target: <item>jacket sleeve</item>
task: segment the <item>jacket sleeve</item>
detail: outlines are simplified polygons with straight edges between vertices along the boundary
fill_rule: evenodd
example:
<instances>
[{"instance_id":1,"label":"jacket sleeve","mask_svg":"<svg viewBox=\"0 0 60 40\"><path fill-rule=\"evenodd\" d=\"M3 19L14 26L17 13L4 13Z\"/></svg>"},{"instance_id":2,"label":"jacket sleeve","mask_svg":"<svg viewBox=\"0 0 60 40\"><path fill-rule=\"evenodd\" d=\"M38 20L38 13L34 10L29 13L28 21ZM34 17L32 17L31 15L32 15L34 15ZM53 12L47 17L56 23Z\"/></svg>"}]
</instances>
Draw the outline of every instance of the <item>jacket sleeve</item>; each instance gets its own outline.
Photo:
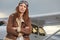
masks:
<instances>
[{"instance_id":1,"label":"jacket sleeve","mask_svg":"<svg viewBox=\"0 0 60 40\"><path fill-rule=\"evenodd\" d=\"M13 35L18 36L18 34L14 28L13 30L13 17L14 16L10 15L8 20L7 29L7 33L9 33Z\"/></svg>"},{"instance_id":2,"label":"jacket sleeve","mask_svg":"<svg viewBox=\"0 0 60 40\"><path fill-rule=\"evenodd\" d=\"M29 35L32 33L32 28L30 18L27 22L27 26L25 26L23 29L22 27L22 31L26 36L26 34ZM27 27L29 27L29 29L24 28Z\"/></svg>"},{"instance_id":3,"label":"jacket sleeve","mask_svg":"<svg viewBox=\"0 0 60 40\"><path fill-rule=\"evenodd\" d=\"M29 30L28 28L29 32L28 34L31 34L32 32L32 27L30 17L28 23Z\"/></svg>"}]
</instances>

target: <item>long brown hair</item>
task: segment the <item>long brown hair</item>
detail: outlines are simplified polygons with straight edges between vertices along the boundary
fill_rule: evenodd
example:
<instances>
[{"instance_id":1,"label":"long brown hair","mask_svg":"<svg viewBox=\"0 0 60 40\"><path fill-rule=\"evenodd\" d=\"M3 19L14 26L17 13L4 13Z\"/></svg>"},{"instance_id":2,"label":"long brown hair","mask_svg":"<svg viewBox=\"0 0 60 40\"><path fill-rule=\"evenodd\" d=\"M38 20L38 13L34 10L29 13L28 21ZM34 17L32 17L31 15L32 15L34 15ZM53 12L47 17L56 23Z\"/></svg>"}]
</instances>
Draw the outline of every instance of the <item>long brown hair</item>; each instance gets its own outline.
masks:
<instances>
[{"instance_id":1,"label":"long brown hair","mask_svg":"<svg viewBox=\"0 0 60 40\"><path fill-rule=\"evenodd\" d=\"M29 14L28 7L27 5L26 10L23 15L24 22L27 24L29 24L30 21L29 16L28 12ZM19 8L20 2L16 8L16 12L14 14L14 20L12 21L16 21L16 18L19 18L19 12L20 14L19 9Z\"/></svg>"}]
</instances>

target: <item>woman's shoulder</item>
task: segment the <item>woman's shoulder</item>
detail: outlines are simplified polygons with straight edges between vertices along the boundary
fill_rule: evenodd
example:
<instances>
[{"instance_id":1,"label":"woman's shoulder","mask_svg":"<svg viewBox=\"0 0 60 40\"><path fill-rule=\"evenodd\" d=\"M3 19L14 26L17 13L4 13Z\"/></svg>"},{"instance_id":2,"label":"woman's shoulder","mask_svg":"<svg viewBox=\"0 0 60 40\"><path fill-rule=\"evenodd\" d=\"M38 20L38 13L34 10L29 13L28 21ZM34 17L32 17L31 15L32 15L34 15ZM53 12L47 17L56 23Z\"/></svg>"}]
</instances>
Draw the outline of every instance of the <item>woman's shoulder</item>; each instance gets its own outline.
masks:
<instances>
[{"instance_id":1,"label":"woman's shoulder","mask_svg":"<svg viewBox=\"0 0 60 40\"><path fill-rule=\"evenodd\" d=\"M16 13L13 13L9 15L9 18L13 18L15 14Z\"/></svg>"},{"instance_id":2,"label":"woman's shoulder","mask_svg":"<svg viewBox=\"0 0 60 40\"><path fill-rule=\"evenodd\" d=\"M9 16L13 17L15 14L16 13L13 13Z\"/></svg>"}]
</instances>

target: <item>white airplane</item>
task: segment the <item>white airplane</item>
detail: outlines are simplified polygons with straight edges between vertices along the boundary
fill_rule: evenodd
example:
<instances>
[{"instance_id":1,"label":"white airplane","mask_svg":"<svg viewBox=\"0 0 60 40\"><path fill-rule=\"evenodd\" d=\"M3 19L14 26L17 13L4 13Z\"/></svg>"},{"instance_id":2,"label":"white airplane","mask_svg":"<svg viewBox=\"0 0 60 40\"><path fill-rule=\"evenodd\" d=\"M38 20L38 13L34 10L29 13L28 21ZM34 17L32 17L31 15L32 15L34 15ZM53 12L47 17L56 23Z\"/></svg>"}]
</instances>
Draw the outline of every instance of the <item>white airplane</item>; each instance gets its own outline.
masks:
<instances>
[{"instance_id":1,"label":"white airplane","mask_svg":"<svg viewBox=\"0 0 60 40\"><path fill-rule=\"evenodd\" d=\"M60 13L58 12L56 13L43 14L43 15L40 14L40 15L38 14L38 15L31 15L30 18L34 27L33 27L33 33L30 35L30 38L31 40L59 40L60 39ZM6 35L6 25L2 25L0 26L0 39L3 39L5 36ZM4 21L4 22L6 21L7 22L8 18L0 18L0 21ZM45 35L41 36L41 34L43 34L44 33ZM43 32L40 34L39 32ZM44 16L43 15L44 15ZM3 23L2 24L3 24ZM43 28L42 28L43 27ZM41 28L42 28L42 29ZM42 31L41 30L42 30Z\"/></svg>"}]
</instances>

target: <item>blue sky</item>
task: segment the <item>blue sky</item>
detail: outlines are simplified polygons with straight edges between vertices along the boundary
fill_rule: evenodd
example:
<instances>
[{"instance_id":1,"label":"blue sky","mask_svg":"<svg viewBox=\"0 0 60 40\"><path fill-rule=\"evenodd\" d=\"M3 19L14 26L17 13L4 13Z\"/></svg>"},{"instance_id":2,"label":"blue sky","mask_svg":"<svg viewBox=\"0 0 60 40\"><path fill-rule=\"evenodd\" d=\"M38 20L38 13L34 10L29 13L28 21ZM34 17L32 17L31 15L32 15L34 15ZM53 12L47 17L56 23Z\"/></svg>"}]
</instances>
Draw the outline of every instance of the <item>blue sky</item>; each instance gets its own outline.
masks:
<instances>
[{"instance_id":1,"label":"blue sky","mask_svg":"<svg viewBox=\"0 0 60 40\"><path fill-rule=\"evenodd\" d=\"M60 0L27 0L29 4L29 15L37 15L38 13L38 15L42 14L51 13L60 12ZM0 17L3 16L7 17L12 13L14 12L16 7L20 0L0 0Z\"/></svg>"}]
</instances>

